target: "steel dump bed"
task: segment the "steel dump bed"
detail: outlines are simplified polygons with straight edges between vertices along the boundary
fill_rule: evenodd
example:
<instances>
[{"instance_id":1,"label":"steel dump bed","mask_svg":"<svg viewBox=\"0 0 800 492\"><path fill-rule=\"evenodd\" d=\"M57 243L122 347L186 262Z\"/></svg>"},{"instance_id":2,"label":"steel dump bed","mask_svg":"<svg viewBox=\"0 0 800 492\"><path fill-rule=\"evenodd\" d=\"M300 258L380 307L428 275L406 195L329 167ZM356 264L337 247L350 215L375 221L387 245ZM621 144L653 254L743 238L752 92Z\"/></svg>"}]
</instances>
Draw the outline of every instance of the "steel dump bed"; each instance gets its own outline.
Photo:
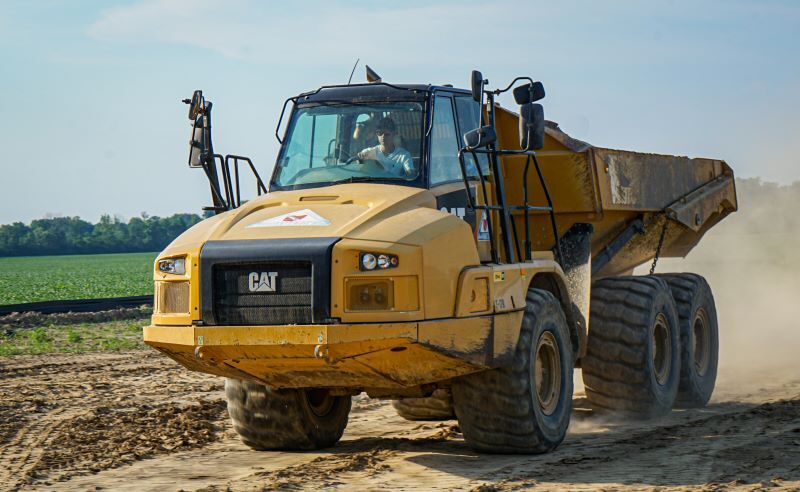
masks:
<instances>
[{"instance_id":1,"label":"steel dump bed","mask_svg":"<svg viewBox=\"0 0 800 492\"><path fill-rule=\"evenodd\" d=\"M544 148L536 153L556 211L559 234L563 236L575 223L587 223L593 226L591 245L594 275L599 277L626 273L655 256L666 223L660 256L683 257L696 245L705 232L738 208L732 169L722 160L634 152L596 147L571 137L559 129L556 124L548 122ZM504 156L503 162L508 202L514 204L523 203L522 185L525 156ZM518 115L498 107L496 114L500 146L504 148L518 148ZM554 248L554 241L547 214L540 213L533 216L531 227L534 251ZM529 171L528 182L531 204L544 204L544 194L536 173ZM522 212L514 212L516 228L521 231L524 226Z\"/></svg>"}]
</instances>

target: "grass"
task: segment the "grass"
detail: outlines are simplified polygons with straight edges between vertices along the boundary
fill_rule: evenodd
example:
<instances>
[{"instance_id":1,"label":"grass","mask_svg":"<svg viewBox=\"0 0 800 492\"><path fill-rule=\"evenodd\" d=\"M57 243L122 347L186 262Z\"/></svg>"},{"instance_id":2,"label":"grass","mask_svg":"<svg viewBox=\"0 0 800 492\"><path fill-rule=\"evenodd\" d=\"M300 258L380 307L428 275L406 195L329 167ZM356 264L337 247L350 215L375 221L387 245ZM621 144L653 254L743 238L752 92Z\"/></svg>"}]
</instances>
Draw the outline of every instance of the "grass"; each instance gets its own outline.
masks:
<instances>
[{"instance_id":1,"label":"grass","mask_svg":"<svg viewBox=\"0 0 800 492\"><path fill-rule=\"evenodd\" d=\"M69 325L51 325L33 328L20 328L13 331L0 332L0 357L4 356L55 353L75 353L128 350L145 348L142 338L142 327L149 323L149 318L140 319L83 323Z\"/></svg>"},{"instance_id":2,"label":"grass","mask_svg":"<svg viewBox=\"0 0 800 492\"><path fill-rule=\"evenodd\" d=\"M43 301L147 295L153 293L152 266L157 253L129 253L123 254L47 256L31 257L0 258L0 305Z\"/></svg>"}]
</instances>

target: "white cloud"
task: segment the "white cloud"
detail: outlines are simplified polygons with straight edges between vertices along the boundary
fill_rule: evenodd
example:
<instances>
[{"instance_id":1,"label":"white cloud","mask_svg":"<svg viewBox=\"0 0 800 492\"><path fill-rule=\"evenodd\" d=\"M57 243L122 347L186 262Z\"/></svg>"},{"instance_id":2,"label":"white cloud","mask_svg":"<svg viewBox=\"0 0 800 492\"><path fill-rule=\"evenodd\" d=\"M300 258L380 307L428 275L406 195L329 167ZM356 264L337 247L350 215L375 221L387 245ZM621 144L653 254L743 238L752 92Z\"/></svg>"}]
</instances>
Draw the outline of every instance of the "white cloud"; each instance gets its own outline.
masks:
<instances>
[{"instance_id":1,"label":"white cloud","mask_svg":"<svg viewBox=\"0 0 800 492\"><path fill-rule=\"evenodd\" d=\"M504 10L492 5L479 5L457 8L445 5L402 7L393 6L380 10L364 5L323 3L289 7L278 4L237 0L223 3L206 0L144 0L135 4L106 10L88 29L88 34L93 38L105 41L133 43L174 43L206 49L228 58L257 62L287 62L300 65L319 64L358 57L371 60L386 60L388 64L438 64L457 53L466 58L491 56L489 46L479 41L480 27L483 20L497 17Z\"/></svg>"}]
</instances>

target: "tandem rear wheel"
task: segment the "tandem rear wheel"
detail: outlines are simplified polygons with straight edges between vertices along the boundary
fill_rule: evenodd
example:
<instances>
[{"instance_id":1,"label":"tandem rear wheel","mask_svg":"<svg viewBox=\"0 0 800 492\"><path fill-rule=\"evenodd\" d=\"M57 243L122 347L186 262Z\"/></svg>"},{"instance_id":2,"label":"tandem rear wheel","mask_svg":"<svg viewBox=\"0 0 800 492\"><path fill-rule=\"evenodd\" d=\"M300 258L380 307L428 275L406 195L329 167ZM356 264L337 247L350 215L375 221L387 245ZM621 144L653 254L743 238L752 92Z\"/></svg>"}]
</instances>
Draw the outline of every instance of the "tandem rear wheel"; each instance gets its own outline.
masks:
<instances>
[{"instance_id":1,"label":"tandem rear wheel","mask_svg":"<svg viewBox=\"0 0 800 492\"><path fill-rule=\"evenodd\" d=\"M592 287L590 319L586 356L582 359L582 372L588 400L595 409L615 411L641 417L657 417L670 412L673 407L700 407L708 402L715 384L718 356L718 329L713 297L706 281L697 274L663 274L646 276L610 277L595 282Z\"/></svg>"},{"instance_id":2,"label":"tandem rear wheel","mask_svg":"<svg viewBox=\"0 0 800 492\"><path fill-rule=\"evenodd\" d=\"M676 306L667 283L656 276L605 277L592 285L587 353L582 360L582 373L588 400L594 409L617 411L644 418L661 416L671 411L677 394L680 374L680 348L679 321Z\"/></svg>"},{"instance_id":3,"label":"tandem rear wheel","mask_svg":"<svg viewBox=\"0 0 800 492\"><path fill-rule=\"evenodd\" d=\"M429 397L409 398L400 398L392 401L392 404L399 416L407 420L414 421L435 421L452 419L455 417L453 408L451 391L449 389L441 388L435 390Z\"/></svg>"},{"instance_id":4,"label":"tandem rear wheel","mask_svg":"<svg viewBox=\"0 0 800 492\"><path fill-rule=\"evenodd\" d=\"M347 424L351 403L351 396L334 396L326 389L291 389L275 390L261 384L250 381L227 378L225 385L228 411L231 417L234 428L246 445L257 450L313 450L332 446L340 439Z\"/></svg>"}]
</instances>

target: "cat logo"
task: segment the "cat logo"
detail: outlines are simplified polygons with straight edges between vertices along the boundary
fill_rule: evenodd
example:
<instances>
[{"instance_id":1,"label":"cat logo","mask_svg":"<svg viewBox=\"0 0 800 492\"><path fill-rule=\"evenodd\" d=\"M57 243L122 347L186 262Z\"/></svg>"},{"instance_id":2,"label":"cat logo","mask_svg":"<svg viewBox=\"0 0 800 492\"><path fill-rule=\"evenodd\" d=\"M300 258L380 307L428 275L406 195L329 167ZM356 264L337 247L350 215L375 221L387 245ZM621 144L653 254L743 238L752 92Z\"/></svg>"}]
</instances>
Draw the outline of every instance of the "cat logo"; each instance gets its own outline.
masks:
<instances>
[{"instance_id":1,"label":"cat logo","mask_svg":"<svg viewBox=\"0 0 800 492\"><path fill-rule=\"evenodd\" d=\"M277 288L277 280L278 272L251 272L248 276L248 286L250 292L275 292Z\"/></svg>"},{"instance_id":2,"label":"cat logo","mask_svg":"<svg viewBox=\"0 0 800 492\"><path fill-rule=\"evenodd\" d=\"M465 220L466 213L466 209L463 207L453 207L448 209L447 207L441 207L440 211L453 215L463 220Z\"/></svg>"}]
</instances>

